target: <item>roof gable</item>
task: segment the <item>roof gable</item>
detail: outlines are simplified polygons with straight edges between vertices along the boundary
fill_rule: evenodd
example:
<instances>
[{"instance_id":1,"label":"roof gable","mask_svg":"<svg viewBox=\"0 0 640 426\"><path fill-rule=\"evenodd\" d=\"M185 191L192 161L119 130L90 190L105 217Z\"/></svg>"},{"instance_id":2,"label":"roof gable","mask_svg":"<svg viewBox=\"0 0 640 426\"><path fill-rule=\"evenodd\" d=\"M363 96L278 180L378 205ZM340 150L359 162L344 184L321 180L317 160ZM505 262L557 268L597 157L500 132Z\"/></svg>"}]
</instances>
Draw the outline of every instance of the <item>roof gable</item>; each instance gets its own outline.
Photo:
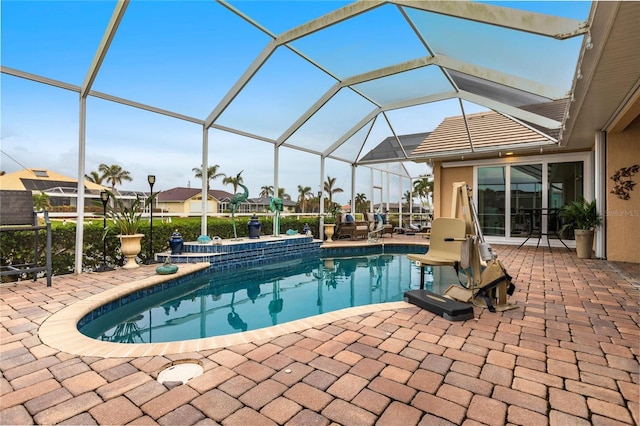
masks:
<instances>
[{"instance_id":1,"label":"roof gable","mask_svg":"<svg viewBox=\"0 0 640 426\"><path fill-rule=\"evenodd\" d=\"M467 115L467 119L463 116L448 117L413 151L412 155L426 156L433 154L447 152L471 152L477 150L485 150L494 149L504 146L511 146L521 144L548 143L553 141L551 136L545 135L526 126L520 122L509 117L492 111Z\"/></svg>"}]
</instances>

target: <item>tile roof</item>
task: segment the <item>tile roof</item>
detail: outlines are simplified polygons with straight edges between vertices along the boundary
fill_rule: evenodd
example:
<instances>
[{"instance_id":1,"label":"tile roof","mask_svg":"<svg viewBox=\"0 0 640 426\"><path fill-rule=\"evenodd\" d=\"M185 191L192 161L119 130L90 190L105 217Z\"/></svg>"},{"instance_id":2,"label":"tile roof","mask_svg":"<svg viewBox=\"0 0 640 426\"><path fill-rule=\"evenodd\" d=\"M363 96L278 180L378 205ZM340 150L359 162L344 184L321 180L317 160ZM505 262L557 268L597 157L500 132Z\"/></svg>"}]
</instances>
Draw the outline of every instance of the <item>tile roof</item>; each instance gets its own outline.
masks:
<instances>
[{"instance_id":1,"label":"tile roof","mask_svg":"<svg viewBox=\"0 0 640 426\"><path fill-rule=\"evenodd\" d=\"M46 169L30 168L22 170L0 176L0 186L2 189L15 190L38 190L43 191L54 188L60 187L77 188L77 179L70 177ZM85 187L87 190L100 191L107 189L107 187L91 182L85 179Z\"/></svg>"},{"instance_id":2,"label":"tile roof","mask_svg":"<svg viewBox=\"0 0 640 426\"><path fill-rule=\"evenodd\" d=\"M431 132L424 132L422 133L409 134L405 135L391 136L386 138L359 160L363 162L378 160L391 160L404 159L429 136Z\"/></svg>"},{"instance_id":3,"label":"tile roof","mask_svg":"<svg viewBox=\"0 0 640 426\"><path fill-rule=\"evenodd\" d=\"M511 146L519 144L542 142L553 142L552 137L533 130L514 119L493 111L468 114L466 124L463 116L447 117L411 154L415 156L419 155L424 156L433 153L464 151L483 149L498 148L502 146Z\"/></svg>"}]
</instances>

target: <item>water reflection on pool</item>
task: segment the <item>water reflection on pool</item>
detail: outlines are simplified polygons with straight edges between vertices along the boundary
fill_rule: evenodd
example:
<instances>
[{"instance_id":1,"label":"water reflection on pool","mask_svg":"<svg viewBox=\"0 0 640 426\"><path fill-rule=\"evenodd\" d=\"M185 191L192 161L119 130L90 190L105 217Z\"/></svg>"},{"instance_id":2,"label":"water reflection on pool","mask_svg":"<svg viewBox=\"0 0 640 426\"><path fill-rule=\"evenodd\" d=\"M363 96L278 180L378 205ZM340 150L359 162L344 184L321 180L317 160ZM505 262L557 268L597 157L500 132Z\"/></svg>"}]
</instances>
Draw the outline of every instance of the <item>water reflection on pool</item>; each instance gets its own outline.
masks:
<instances>
[{"instance_id":1,"label":"water reflection on pool","mask_svg":"<svg viewBox=\"0 0 640 426\"><path fill-rule=\"evenodd\" d=\"M365 256L303 259L246 270L213 274L196 278L179 286L142 298L94 319L79 330L84 334L101 340L125 343L150 343L176 341L215 336L262 328L350 307L386 302L401 301L406 290L419 288L420 268L411 263L404 254L378 254ZM454 269L450 267L427 268L425 288L440 294L450 285L458 282Z\"/></svg>"}]
</instances>

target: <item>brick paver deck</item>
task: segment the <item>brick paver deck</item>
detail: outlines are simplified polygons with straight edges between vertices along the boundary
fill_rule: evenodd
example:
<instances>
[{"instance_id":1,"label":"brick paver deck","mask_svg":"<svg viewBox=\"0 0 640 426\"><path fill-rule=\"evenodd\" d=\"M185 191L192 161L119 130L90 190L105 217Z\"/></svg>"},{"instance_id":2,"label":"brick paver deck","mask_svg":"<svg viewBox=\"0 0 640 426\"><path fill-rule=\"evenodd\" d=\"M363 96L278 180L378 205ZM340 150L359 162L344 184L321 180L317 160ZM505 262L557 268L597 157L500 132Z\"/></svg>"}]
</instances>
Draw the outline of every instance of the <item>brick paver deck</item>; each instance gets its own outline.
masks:
<instances>
[{"instance_id":1,"label":"brick paver deck","mask_svg":"<svg viewBox=\"0 0 640 426\"><path fill-rule=\"evenodd\" d=\"M520 308L496 314L475 307L476 319L452 323L409 304L337 320L273 337L212 349L157 356L108 357L69 354L43 344L38 333L40 325L55 312L78 301L128 281L138 280L155 274L152 266L126 271L53 277L53 287L47 288L42 280L0 286L0 425L55 424L97 424L358 425L512 424L537 425L639 424L640 343L639 311L640 265L578 259L575 253L560 249L496 246L496 250L518 286L511 300ZM200 361L206 372L184 385L164 386L155 380L160 369L178 360Z\"/></svg>"}]
</instances>

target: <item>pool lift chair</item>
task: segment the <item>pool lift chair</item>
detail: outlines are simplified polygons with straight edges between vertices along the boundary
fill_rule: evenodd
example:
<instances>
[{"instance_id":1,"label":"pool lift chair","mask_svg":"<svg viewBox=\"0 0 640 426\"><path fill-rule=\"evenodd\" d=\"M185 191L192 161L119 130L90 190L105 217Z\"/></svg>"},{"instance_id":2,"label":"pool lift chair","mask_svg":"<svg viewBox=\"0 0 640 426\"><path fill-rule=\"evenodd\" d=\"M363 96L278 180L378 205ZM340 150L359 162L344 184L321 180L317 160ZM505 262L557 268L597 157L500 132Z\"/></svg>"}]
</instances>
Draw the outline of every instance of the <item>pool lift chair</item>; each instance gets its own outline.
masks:
<instances>
[{"instance_id":1,"label":"pool lift chair","mask_svg":"<svg viewBox=\"0 0 640 426\"><path fill-rule=\"evenodd\" d=\"M473 318L473 307L469 304L487 308L492 312L510 309L518 306L507 303L507 296L512 294L514 289L511 279L504 267L485 240L479 225L478 216L471 198L470 188L463 182L455 182L453 188L451 218L437 218L432 222L429 251L425 254L408 254L408 258L416 263L421 269L420 289L405 292L405 301L431 311L453 321L465 320ZM467 277L467 283L452 284L441 296L424 289L424 274L426 266L445 266L452 265L458 273L461 268Z\"/></svg>"},{"instance_id":2,"label":"pool lift chair","mask_svg":"<svg viewBox=\"0 0 640 426\"><path fill-rule=\"evenodd\" d=\"M383 215L380 211L380 208L374 213L367 213L367 219L369 231L368 234L368 242L378 242L380 238L384 237L384 234L389 234L392 238L394 230L392 223L385 223L387 215Z\"/></svg>"},{"instance_id":3,"label":"pool lift chair","mask_svg":"<svg viewBox=\"0 0 640 426\"><path fill-rule=\"evenodd\" d=\"M371 221L369 227L370 231L368 233L368 237L367 241L370 243L374 242L378 242L382 236L384 231L384 225L383 221L377 212L374 216L374 221Z\"/></svg>"}]
</instances>

